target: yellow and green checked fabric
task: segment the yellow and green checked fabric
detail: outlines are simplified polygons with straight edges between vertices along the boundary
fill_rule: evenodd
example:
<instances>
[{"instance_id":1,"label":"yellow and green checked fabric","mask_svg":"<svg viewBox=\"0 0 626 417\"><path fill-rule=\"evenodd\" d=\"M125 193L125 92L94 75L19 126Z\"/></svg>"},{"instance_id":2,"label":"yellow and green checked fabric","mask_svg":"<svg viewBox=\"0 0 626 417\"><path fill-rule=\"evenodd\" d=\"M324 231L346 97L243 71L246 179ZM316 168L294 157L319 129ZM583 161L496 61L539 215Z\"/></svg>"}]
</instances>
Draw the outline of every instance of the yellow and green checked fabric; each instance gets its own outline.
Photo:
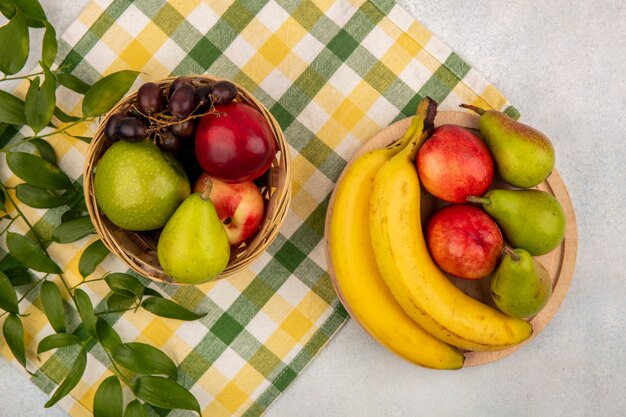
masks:
<instances>
[{"instance_id":1,"label":"yellow and green checked fabric","mask_svg":"<svg viewBox=\"0 0 626 417\"><path fill-rule=\"evenodd\" d=\"M264 103L280 123L289 142L293 167L293 198L286 221L273 245L250 268L234 277L196 287L154 284L150 286L195 311L209 313L199 321L185 322L160 318L143 311L108 317L124 341L142 341L162 349L180 365L179 382L190 389L199 400L205 416L259 416L298 375L346 320L347 314L337 300L328 277L323 247L324 218L329 195L346 162L369 137L396 120L413 114L419 100L427 95L438 101L441 109L455 109L462 102L517 112L500 93L393 1L377 0L302 1L94 0L62 36L60 65L67 65L75 75L89 82L115 70L130 69L143 71L135 86L171 75L209 73L237 81ZM37 371L30 379L45 392L51 392L68 370L76 353L69 348L35 358L37 342L53 332L31 294L23 302L22 311L31 315L25 320L29 369ZM95 389L110 373L106 354L97 344L89 352L87 371L78 386L61 403L71 416L90 416ZM62 169L80 183L86 144L68 137L52 138ZM49 250L70 281L80 282L77 264L81 253L95 236L67 245L50 244ZM21 207L44 237L59 224L63 209L40 210ZM63 110L80 113L79 97L61 87L56 94ZM108 287L100 281L83 286L97 306L108 296ZM128 270L119 260L110 255L94 274ZM95 124L72 132L77 135L90 136L95 130ZM0 350L8 360L15 361L4 343ZM175 410L170 416L189 415ZM165 415L157 410L151 415Z\"/></svg>"}]
</instances>

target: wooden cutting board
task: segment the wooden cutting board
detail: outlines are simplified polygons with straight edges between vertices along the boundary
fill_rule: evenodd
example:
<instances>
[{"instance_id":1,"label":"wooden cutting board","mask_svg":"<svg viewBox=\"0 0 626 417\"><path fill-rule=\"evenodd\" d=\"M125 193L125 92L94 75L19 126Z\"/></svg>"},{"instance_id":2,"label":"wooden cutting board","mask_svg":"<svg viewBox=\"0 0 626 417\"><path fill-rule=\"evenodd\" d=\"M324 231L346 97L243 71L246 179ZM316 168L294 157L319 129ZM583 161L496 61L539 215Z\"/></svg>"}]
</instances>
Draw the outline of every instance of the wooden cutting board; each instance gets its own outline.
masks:
<instances>
[{"instance_id":1,"label":"wooden cutting board","mask_svg":"<svg viewBox=\"0 0 626 417\"><path fill-rule=\"evenodd\" d=\"M465 366L481 365L495 361L516 351L532 341L547 325L558 309L567 294L574 272L577 249L577 229L576 220L571 200L561 177L555 169L547 179L535 188L546 191L555 196L563 207L566 217L567 225L565 237L562 243L550 253L537 257L549 272L553 283L553 294L544 309L530 320L533 327L533 336L523 343L512 348L494 352L465 352L466 359ZM402 137L410 124L411 117L399 121L382 130L362 146L353 157L350 163L364 153L371 150L384 147ZM450 280L461 290L484 303L495 307L490 295L490 281L488 277L478 280L464 280L449 276ZM466 112L442 111L437 114L434 125L454 124L478 131L479 116ZM337 283L330 257L329 224L335 196L333 192L326 215L325 240L326 257L330 276L335 290L346 309L350 314L350 307L346 302ZM426 218L441 204L426 193L422 194L422 218ZM495 188L507 187L502 183L494 183ZM343 179L341 175L337 183Z\"/></svg>"}]
</instances>

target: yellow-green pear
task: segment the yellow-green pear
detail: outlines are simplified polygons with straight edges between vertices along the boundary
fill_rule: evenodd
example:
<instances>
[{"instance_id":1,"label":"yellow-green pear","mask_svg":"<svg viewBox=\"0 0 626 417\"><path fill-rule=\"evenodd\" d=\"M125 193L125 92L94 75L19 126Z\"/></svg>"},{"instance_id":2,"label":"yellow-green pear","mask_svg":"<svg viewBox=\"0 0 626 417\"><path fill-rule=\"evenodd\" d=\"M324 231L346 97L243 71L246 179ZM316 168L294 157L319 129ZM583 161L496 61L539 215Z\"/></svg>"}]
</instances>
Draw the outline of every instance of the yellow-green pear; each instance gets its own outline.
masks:
<instances>
[{"instance_id":1,"label":"yellow-green pear","mask_svg":"<svg viewBox=\"0 0 626 417\"><path fill-rule=\"evenodd\" d=\"M482 197L471 196L466 199L471 202L482 204L483 208L496 222L501 230L506 242L513 247L524 249L534 256L546 254L559 246L564 238L566 230L566 220L564 211L558 200L553 196L545 191L533 189L527 190L514 190L492 189Z\"/></svg>"},{"instance_id":2,"label":"yellow-green pear","mask_svg":"<svg viewBox=\"0 0 626 417\"><path fill-rule=\"evenodd\" d=\"M555 160L555 153L553 145L547 136L533 127L519 122L502 112L494 110L484 110L475 106L463 104L460 106L474 111L480 115L479 128L482 136L494 159L497 172L506 183L521 188L529 188L537 185L546 179L554 168Z\"/></svg>"},{"instance_id":3,"label":"yellow-green pear","mask_svg":"<svg viewBox=\"0 0 626 417\"><path fill-rule=\"evenodd\" d=\"M209 193L205 191L204 193L195 193L186 198L174 213L165 226L158 241L157 252L159 261L164 272L171 276L175 282L187 284L199 284L212 280L224 270L228 263L230 256L230 247L225 230L217 215L214 205L208 197Z\"/></svg>"},{"instance_id":4,"label":"yellow-green pear","mask_svg":"<svg viewBox=\"0 0 626 417\"><path fill-rule=\"evenodd\" d=\"M526 318L534 316L547 304L552 292L552 282L548 272L544 266L527 252L522 249L513 249L505 247L501 263L492 276L491 287L492 298L499 309L506 314L518 318Z\"/></svg>"}]
</instances>

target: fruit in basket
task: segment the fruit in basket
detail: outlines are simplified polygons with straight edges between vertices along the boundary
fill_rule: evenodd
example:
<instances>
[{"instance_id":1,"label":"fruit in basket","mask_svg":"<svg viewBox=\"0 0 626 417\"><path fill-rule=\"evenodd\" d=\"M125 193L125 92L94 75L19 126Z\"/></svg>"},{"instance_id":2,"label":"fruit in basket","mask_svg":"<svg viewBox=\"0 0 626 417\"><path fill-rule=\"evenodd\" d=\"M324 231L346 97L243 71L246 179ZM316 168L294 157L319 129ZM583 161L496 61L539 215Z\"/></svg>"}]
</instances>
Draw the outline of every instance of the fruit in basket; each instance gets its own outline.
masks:
<instances>
[{"instance_id":1,"label":"fruit in basket","mask_svg":"<svg viewBox=\"0 0 626 417\"><path fill-rule=\"evenodd\" d=\"M211 176L226 182L240 182L254 179L262 175L270 166L276 152L276 142L272 129L261 112L246 104L237 102L233 102L225 104L215 104L216 113L211 113L202 117L196 129L195 146L197 159L204 171Z\"/></svg>"},{"instance_id":2,"label":"fruit in basket","mask_svg":"<svg viewBox=\"0 0 626 417\"><path fill-rule=\"evenodd\" d=\"M236 86L231 82L226 80L217 81L213 86L211 93L215 104L219 104L226 103L233 101L237 95L238 92Z\"/></svg>"},{"instance_id":3,"label":"fruit in basket","mask_svg":"<svg viewBox=\"0 0 626 417\"><path fill-rule=\"evenodd\" d=\"M101 210L113 224L123 229L134 231L144 231L156 229L164 226L174 211L190 193L190 185L181 165L171 154L163 152L159 147L146 140L138 142L119 141L113 144L104 154L97 164L94 181L94 190L97 203Z\"/></svg>"},{"instance_id":4,"label":"fruit in basket","mask_svg":"<svg viewBox=\"0 0 626 417\"><path fill-rule=\"evenodd\" d=\"M460 348L478 351L489 351L509 348L529 338L532 333L532 326L524 320L510 317L493 308L486 305L467 295L457 288L436 265L431 258L422 233L420 214L420 187L414 159L425 137L419 137L383 165L374 178L370 209L370 233L376 261L383 278L394 297L407 313L424 329L441 340Z\"/></svg>"},{"instance_id":5,"label":"fruit in basket","mask_svg":"<svg viewBox=\"0 0 626 417\"><path fill-rule=\"evenodd\" d=\"M340 291L350 308L352 316L379 342L400 356L413 363L437 369L456 369L463 366L464 357L460 352L430 335L408 316L396 301L385 284L376 264L369 232L369 207L372 188L372 181L378 170L388 159L409 143L414 136L426 135L431 128L437 103L425 99L419 106L415 117L404 138L384 148L371 151L361 156L347 168L335 192L334 203L331 215L329 236L332 264Z\"/></svg>"},{"instance_id":6,"label":"fruit in basket","mask_svg":"<svg viewBox=\"0 0 626 417\"><path fill-rule=\"evenodd\" d=\"M117 123L116 132L118 138L127 141L135 142L136 141L140 141L146 138L148 133L147 132L148 126L146 122L142 119L137 117L132 116L128 116L123 118Z\"/></svg>"},{"instance_id":7,"label":"fruit in basket","mask_svg":"<svg viewBox=\"0 0 626 417\"><path fill-rule=\"evenodd\" d=\"M168 109L173 116L180 120L187 118L195 109L197 105L197 97L195 93L195 88L190 84L184 84L176 89L172 94L168 102Z\"/></svg>"},{"instance_id":8,"label":"fruit in basket","mask_svg":"<svg viewBox=\"0 0 626 417\"><path fill-rule=\"evenodd\" d=\"M258 230L263 220L264 210L264 203L262 195L257 186L251 181L246 181L239 183L224 183L203 173L194 184L193 192L204 192L207 188L211 187L209 196L215 207L219 219L222 223L228 237L230 245L237 246L252 237Z\"/></svg>"},{"instance_id":9,"label":"fruit in basket","mask_svg":"<svg viewBox=\"0 0 626 417\"><path fill-rule=\"evenodd\" d=\"M444 125L437 128L431 136L419 150L416 161L419 177L426 190L439 199L452 203L464 203L468 195L481 195L486 192L493 179L494 168L493 161L488 149L482 140L469 131L459 126L451 125Z\"/></svg>"},{"instance_id":10,"label":"fruit in basket","mask_svg":"<svg viewBox=\"0 0 626 417\"><path fill-rule=\"evenodd\" d=\"M163 96L159 85L153 82L145 82L138 90L136 98L136 105L139 111L146 115L150 115L161 110L163 102Z\"/></svg>"},{"instance_id":11,"label":"fruit in basket","mask_svg":"<svg viewBox=\"0 0 626 417\"><path fill-rule=\"evenodd\" d=\"M501 178L507 183L516 187L523 188L533 187L545 180L554 168L555 160L555 154L553 145L547 136L532 127L517 121L502 112L491 110L484 110L475 106L463 104L460 106L474 111L480 115L479 128L496 163L497 170Z\"/></svg>"},{"instance_id":12,"label":"fruit in basket","mask_svg":"<svg viewBox=\"0 0 626 417\"><path fill-rule=\"evenodd\" d=\"M438 266L446 272L461 278L470 279L478 279L488 275L496 268L503 249L503 241L501 233L497 225L482 209L466 204L461 205L449 205L437 211L430 219L426 228L426 240L430 254Z\"/></svg>"},{"instance_id":13,"label":"fruit in basket","mask_svg":"<svg viewBox=\"0 0 626 417\"><path fill-rule=\"evenodd\" d=\"M526 318L536 315L547 304L552 292L552 283L549 273L543 265L526 251L522 249L511 249L507 247L503 255L502 262L492 277L491 286L491 292L493 300L500 310L513 317Z\"/></svg>"},{"instance_id":14,"label":"fruit in basket","mask_svg":"<svg viewBox=\"0 0 626 417\"><path fill-rule=\"evenodd\" d=\"M495 189L488 192L482 197L468 197L469 201L482 204L485 211L494 218L501 230L507 243L516 248L524 249L532 255L543 255L555 249L565 237L566 225L565 215L561 205L555 197L545 191L537 190L513 190Z\"/></svg>"},{"instance_id":15,"label":"fruit in basket","mask_svg":"<svg viewBox=\"0 0 626 417\"><path fill-rule=\"evenodd\" d=\"M227 236L213 204L209 198L208 191L204 193L195 193L186 198L173 214L165 226L159 238L157 249L158 258L163 271L172 277L177 283L194 284L200 284L211 280L221 273L227 266L230 256L230 247Z\"/></svg>"}]
</instances>

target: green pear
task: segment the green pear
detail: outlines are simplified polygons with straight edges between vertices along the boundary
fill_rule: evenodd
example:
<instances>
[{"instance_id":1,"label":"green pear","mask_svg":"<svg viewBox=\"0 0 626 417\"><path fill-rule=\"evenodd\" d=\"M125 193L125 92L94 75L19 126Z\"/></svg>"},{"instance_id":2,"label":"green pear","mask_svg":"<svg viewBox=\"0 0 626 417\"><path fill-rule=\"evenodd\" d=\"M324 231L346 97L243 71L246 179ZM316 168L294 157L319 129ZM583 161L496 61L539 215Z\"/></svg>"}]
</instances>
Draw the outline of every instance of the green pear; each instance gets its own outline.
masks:
<instances>
[{"instance_id":1,"label":"green pear","mask_svg":"<svg viewBox=\"0 0 626 417\"><path fill-rule=\"evenodd\" d=\"M552 282L548 272L544 266L527 252L522 249L515 249L505 248L500 265L493 273L491 283L491 293L496 306L503 312L508 315L519 318L527 318L535 315L547 304L552 292Z\"/></svg>"},{"instance_id":2,"label":"green pear","mask_svg":"<svg viewBox=\"0 0 626 417\"><path fill-rule=\"evenodd\" d=\"M500 228L507 243L514 247L524 249L534 256L546 254L556 248L564 238L566 227L565 215L561 205L555 197L548 193L540 190L513 190L493 189L485 194L482 198L473 196L467 198L469 202L481 203L484 209L496 222Z\"/></svg>"},{"instance_id":3,"label":"green pear","mask_svg":"<svg viewBox=\"0 0 626 417\"><path fill-rule=\"evenodd\" d=\"M501 112L493 110L484 110L474 106L462 104L461 107L471 109L480 115L479 129L494 159L497 171L502 179L508 184L521 188L529 188L537 185L546 179L554 168L555 160L554 148L548 137L541 132L512 118Z\"/></svg>"},{"instance_id":4,"label":"green pear","mask_svg":"<svg viewBox=\"0 0 626 417\"><path fill-rule=\"evenodd\" d=\"M106 151L97 164L94 181L94 191L98 207L113 224L123 229L134 231L146 231L163 227L176 209L190 193L190 183L181 165L171 154L164 152L156 145L147 140L137 142L120 141L115 143Z\"/></svg>"},{"instance_id":5,"label":"green pear","mask_svg":"<svg viewBox=\"0 0 626 417\"><path fill-rule=\"evenodd\" d=\"M177 282L188 284L200 284L211 280L221 273L227 265L230 257L230 247L227 235L223 225L219 219L215 208L206 192L192 194L179 206L165 226L160 236L157 247L157 253L162 269Z\"/></svg>"}]
</instances>

